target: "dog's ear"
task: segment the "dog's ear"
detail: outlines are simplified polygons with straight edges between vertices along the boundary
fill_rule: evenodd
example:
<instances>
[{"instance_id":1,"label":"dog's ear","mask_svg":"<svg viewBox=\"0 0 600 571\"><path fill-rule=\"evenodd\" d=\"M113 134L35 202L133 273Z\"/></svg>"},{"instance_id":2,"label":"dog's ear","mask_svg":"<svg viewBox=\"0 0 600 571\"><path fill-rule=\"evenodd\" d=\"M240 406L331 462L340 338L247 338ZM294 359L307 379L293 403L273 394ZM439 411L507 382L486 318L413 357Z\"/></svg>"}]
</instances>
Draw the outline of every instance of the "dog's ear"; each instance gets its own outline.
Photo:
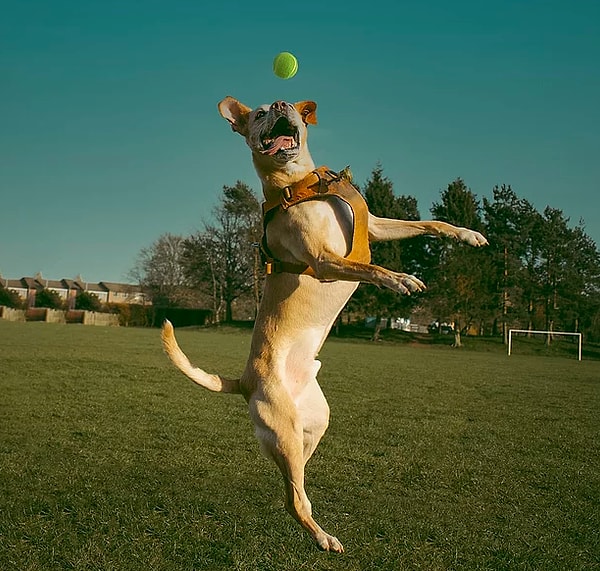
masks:
<instances>
[{"instance_id":1,"label":"dog's ear","mask_svg":"<svg viewBox=\"0 0 600 571\"><path fill-rule=\"evenodd\" d=\"M234 98L229 95L218 104L218 108L221 115L230 123L232 130L239 133L243 136L247 136L248 132L248 119L251 109Z\"/></svg>"},{"instance_id":2,"label":"dog's ear","mask_svg":"<svg viewBox=\"0 0 600 571\"><path fill-rule=\"evenodd\" d=\"M317 105L314 101L302 101L294 104L294 106L301 116L304 123L306 124L317 125L317 120L316 111Z\"/></svg>"}]
</instances>

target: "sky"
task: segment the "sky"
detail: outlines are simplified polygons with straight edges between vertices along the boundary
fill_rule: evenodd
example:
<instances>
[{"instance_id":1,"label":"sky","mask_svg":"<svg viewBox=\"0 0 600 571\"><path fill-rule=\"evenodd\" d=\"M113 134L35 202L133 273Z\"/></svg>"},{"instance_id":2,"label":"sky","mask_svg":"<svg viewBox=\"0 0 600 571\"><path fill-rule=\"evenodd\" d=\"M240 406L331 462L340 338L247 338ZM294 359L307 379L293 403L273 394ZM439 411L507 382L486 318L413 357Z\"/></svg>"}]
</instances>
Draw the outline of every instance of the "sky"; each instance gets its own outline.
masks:
<instances>
[{"instance_id":1,"label":"sky","mask_svg":"<svg viewBox=\"0 0 600 571\"><path fill-rule=\"evenodd\" d=\"M410 1L228 2L205 3L194 0L3 0L0 24L0 275L14 279L40 272L48 279L83 277L84 281L126 281L140 251L166 233L189 235L208 223L224 187L243 180L260 196L261 190L245 143L218 114L217 103L229 94L251 107L281 99L317 101L318 125L310 127L309 146L315 162L339 170L350 164L356 182L362 186L379 163L397 193L416 197L422 218L430 218L430 208L450 182L460 177L479 198L491 198L494 185L506 184L541 211L548 205L563 211L574 227L582 218L588 235L600 245L600 3L595 0ZM292 51L300 62L296 77L283 81L272 74L272 60L279 51Z\"/></svg>"}]
</instances>

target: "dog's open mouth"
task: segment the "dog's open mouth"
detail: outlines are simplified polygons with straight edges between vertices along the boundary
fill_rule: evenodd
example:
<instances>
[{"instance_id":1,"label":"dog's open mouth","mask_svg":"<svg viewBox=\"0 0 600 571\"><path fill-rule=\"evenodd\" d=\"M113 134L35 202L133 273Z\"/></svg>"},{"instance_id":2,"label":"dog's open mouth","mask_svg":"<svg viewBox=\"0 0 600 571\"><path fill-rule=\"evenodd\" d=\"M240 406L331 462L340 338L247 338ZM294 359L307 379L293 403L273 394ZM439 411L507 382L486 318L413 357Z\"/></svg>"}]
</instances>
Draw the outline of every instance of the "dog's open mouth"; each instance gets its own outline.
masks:
<instances>
[{"instance_id":1,"label":"dog's open mouth","mask_svg":"<svg viewBox=\"0 0 600 571\"><path fill-rule=\"evenodd\" d=\"M285 117L280 117L276 122L272 130L261 139L262 147L261 153L272 156L281 151L294 151L298 149L299 145L299 130Z\"/></svg>"}]
</instances>

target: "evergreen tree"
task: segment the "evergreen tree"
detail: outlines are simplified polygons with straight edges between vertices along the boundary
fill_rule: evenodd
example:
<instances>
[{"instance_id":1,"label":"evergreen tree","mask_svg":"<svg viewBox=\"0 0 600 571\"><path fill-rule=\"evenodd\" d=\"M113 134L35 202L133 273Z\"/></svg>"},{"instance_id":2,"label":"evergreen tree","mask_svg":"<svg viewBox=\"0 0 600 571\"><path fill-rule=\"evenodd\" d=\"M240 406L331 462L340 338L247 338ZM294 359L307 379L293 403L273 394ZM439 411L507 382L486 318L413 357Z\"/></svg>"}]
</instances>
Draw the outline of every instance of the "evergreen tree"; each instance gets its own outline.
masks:
<instances>
[{"instance_id":1,"label":"evergreen tree","mask_svg":"<svg viewBox=\"0 0 600 571\"><path fill-rule=\"evenodd\" d=\"M486 230L490 243L489 251L493 278L489 285L491 293L495 298L495 321L501 320L506 331L509 326L525 327L529 329L580 331L584 328L593 329L599 304L600 284L600 256L594 242L587 236L581 223L573 229L569 225L569 221L560 210L548 207L541 214L527 201L518 197L510 186L501 186L493 189L493 201L484 200Z\"/></svg>"},{"instance_id":2,"label":"evergreen tree","mask_svg":"<svg viewBox=\"0 0 600 571\"><path fill-rule=\"evenodd\" d=\"M450 321L454 324L455 346L461 346L461 330L467 330L477 320L481 322L486 310L482 294L488 269L485 250L468 248L463 245L445 240L440 240L432 244L432 250L437 251L439 264L430 284L429 298L433 310L437 313L439 322ZM458 226L480 231L483 227L478 199L467 187L462 179L458 178L448 185L447 189L442 192L440 202L433 204L431 211L434 218Z\"/></svg>"},{"instance_id":3,"label":"evergreen tree","mask_svg":"<svg viewBox=\"0 0 600 571\"><path fill-rule=\"evenodd\" d=\"M541 245L543 240L542 225L542 218L540 214L533 206L529 205L529 209L525 207L521 213L520 224L520 230L521 234L519 238L523 251L521 259L520 274L521 299L517 306L519 318L526 321L526 328L530 330L535 329L537 309L539 304L539 300L543 297L541 291L541 279L539 274Z\"/></svg>"},{"instance_id":4,"label":"evergreen tree","mask_svg":"<svg viewBox=\"0 0 600 571\"><path fill-rule=\"evenodd\" d=\"M509 185L494 186L493 193L493 200L483 199L486 233L489 243L486 254L489 258L490 273L487 280L487 292L489 301L490 317L493 323L492 333L501 331L505 343L507 342L509 321L527 316L520 303L523 295L522 272L522 263L525 258L530 240L530 225L526 223L534 209L527 201L519 198Z\"/></svg>"},{"instance_id":5,"label":"evergreen tree","mask_svg":"<svg viewBox=\"0 0 600 571\"><path fill-rule=\"evenodd\" d=\"M392 182L384 175L382 166L378 164L373 170L362 190L371 213L379 217L412 220L420 220L416 198L409 196L398 196L394 194ZM361 284L350 304L350 308L376 318L376 326L373 339L378 339L382 319L393 317L409 317L411 310L418 301L418 296L403 296L386 289L379 289L371 284ZM396 271L406 273L416 273L423 268L425 243L422 239L415 238L407 241L398 241L376 242L371 244L372 263Z\"/></svg>"},{"instance_id":6,"label":"evergreen tree","mask_svg":"<svg viewBox=\"0 0 600 571\"><path fill-rule=\"evenodd\" d=\"M565 325L572 324L572 330L578 332L585 331L590 340L600 340L600 254L595 243L585 232L583 224L581 221L578 226L573 229L571 237L572 245L569 253L574 257L570 262L575 271L573 271L569 291L571 315L565 317L567 321Z\"/></svg>"},{"instance_id":7,"label":"evergreen tree","mask_svg":"<svg viewBox=\"0 0 600 571\"><path fill-rule=\"evenodd\" d=\"M596 293L600 285L599 278L600 270L599 255L594 243L585 233L582 226L569 228L568 220L560 210L547 206L542 215L539 267L540 284L543 295L544 326L547 331L557 330L576 331L581 320L581 306L583 301ZM552 339L549 335L548 342Z\"/></svg>"}]
</instances>

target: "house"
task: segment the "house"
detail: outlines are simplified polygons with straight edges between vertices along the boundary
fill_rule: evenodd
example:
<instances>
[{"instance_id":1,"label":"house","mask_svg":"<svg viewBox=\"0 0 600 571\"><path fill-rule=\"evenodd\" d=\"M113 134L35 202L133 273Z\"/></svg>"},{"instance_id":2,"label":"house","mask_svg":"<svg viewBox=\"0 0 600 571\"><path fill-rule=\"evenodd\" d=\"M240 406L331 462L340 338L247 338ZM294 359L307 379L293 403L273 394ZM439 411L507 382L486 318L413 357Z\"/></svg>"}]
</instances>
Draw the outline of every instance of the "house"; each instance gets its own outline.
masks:
<instances>
[{"instance_id":1,"label":"house","mask_svg":"<svg viewBox=\"0 0 600 571\"><path fill-rule=\"evenodd\" d=\"M60 281L62 281L66 287L68 291L67 298L67 308L70 310L75 308L77 294L81 291L75 280L68 279L64 279Z\"/></svg>"},{"instance_id":2,"label":"house","mask_svg":"<svg viewBox=\"0 0 600 571\"><path fill-rule=\"evenodd\" d=\"M130 284L126 284L102 281L99 285L103 286L107 291L107 303L118 303L141 304L145 304L150 303L139 286L135 286Z\"/></svg>"},{"instance_id":3,"label":"house","mask_svg":"<svg viewBox=\"0 0 600 571\"><path fill-rule=\"evenodd\" d=\"M5 288L15 292L26 303L27 307L34 307L36 294L43 289L54 291L64 302L68 309L74 309L77 296L82 291L88 292L97 296L101 303L146 304L150 303L139 286L129 284L110 282L86 282L79 275L74 279L66 279L54 280L46 279L39 273L32 277L23 277L19 279L6 279L0 276L0 282Z\"/></svg>"},{"instance_id":4,"label":"house","mask_svg":"<svg viewBox=\"0 0 600 571\"><path fill-rule=\"evenodd\" d=\"M54 291L63 301L67 302L69 298L69 288L65 281L66 280L50 280L46 279L39 273L34 276L36 287L36 291L43 289Z\"/></svg>"},{"instance_id":5,"label":"house","mask_svg":"<svg viewBox=\"0 0 600 571\"><path fill-rule=\"evenodd\" d=\"M79 276L75 282L82 292L83 291L93 294L99 299L101 303L108 303L109 293L105 286L101 282L99 283L84 282Z\"/></svg>"},{"instance_id":6,"label":"house","mask_svg":"<svg viewBox=\"0 0 600 571\"><path fill-rule=\"evenodd\" d=\"M35 304L35 298L37 291L42 287L36 282L35 278L29 277L23 277L19 279L7 279L0 277L0 282L5 288L14 292L26 303L27 307L33 307Z\"/></svg>"}]
</instances>

